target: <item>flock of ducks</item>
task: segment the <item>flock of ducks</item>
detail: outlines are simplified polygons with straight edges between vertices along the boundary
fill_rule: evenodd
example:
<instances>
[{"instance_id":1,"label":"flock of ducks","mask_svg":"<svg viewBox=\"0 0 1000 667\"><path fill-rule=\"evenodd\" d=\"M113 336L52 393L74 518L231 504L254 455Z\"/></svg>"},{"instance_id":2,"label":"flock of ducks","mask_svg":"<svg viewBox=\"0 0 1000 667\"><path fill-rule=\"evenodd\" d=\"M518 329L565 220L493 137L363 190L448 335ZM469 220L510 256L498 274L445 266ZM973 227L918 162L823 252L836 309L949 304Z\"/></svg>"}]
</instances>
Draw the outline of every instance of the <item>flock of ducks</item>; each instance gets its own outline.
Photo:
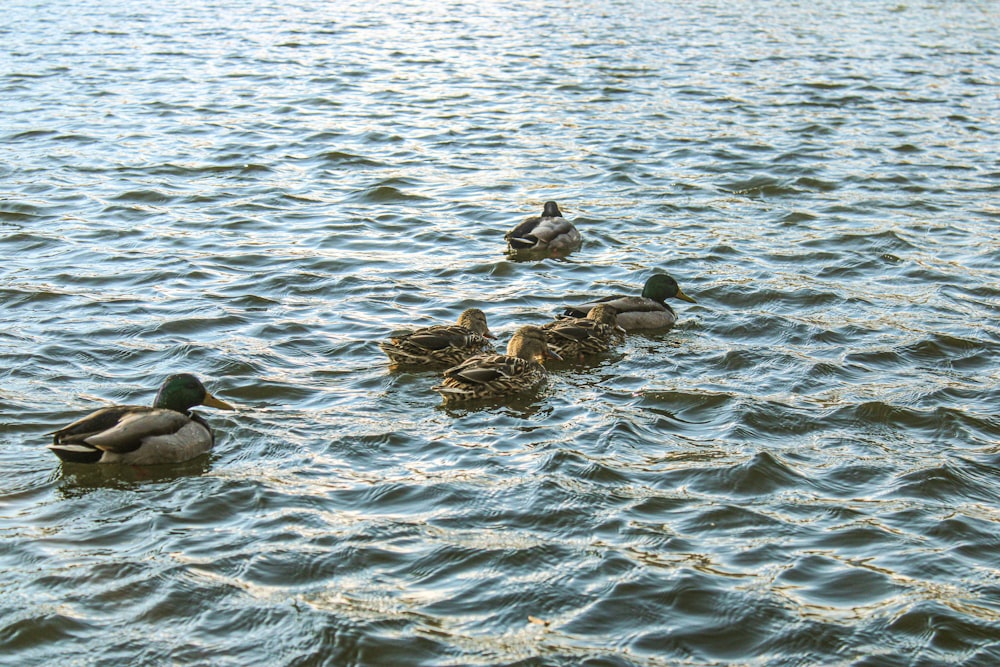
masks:
<instances>
[{"instance_id":1,"label":"flock of ducks","mask_svg":"<svg viewBox=\"0 0 1000 667\"><path fill-rule=\"evenodd\" d=\"M540 326L523 326L514 333L503 355L495 352L484 312L475 308L463 311L454 325L436 325L397 333L379 344L394 368L444 369L442 382L434 387L445 402L500 399L535 390L548 380L543 363L546 359L578 361L610 351L628 331L671 328L678 318L666 301L670 297L694 303L668 274L654 274L647 280L640 296L613 295L567 308L554 320ZM141 465L183 462L211 450L215 439L207 422L190 408L201 405L232 411L235 407L211 395L194 375L180 374L166 378L151 406L122 405L102 408L52 433L53 441L49 447L62 461L72 463L111 463ZM572 223L564 218L556 202L546 202L541 216L531 216L505 235L509 254L532 257L564 256L580 247L582 237Z\"/></svg>"}]
</instances>

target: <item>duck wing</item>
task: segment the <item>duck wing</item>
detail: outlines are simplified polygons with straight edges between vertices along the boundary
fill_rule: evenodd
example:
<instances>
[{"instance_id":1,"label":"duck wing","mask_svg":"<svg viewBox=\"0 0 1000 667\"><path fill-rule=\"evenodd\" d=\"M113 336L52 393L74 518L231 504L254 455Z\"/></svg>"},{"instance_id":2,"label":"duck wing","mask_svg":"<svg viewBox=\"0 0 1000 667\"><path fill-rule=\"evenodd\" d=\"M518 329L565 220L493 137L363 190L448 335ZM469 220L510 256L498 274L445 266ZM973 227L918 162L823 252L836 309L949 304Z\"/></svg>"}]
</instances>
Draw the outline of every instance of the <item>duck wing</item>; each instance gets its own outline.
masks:
<instances>
[{"instance_id":1,"label":"duck wing","mask_svg":"<svg viewBox=\"0 0 1000 667\"><path fill-rule=\"evenodd\" d=\"M479 385L484 385L503 380L523 373L529 363L523 359L506 355L492 355L471 358L459 365L445 371L444 377L453 381Z\"/></svg>"},{"instance_id":2,"label":"duck wing","mask_svg":"<svg viewBox=\"0 0 1000 667\"><path fill-rule=\"evenodd\" d=\"M504 238L512 249L519 250L526 250L536 247L542 239L535 233L543 219L543 218L536 216L527 219L518 225L512 230L506 234Z\"/></svg>"},{"instance_id":3,"label":"duck wing","mask_svg":"<svg viewBox=\"0 0 1000 667\"><path fill-rule=\"evenodd\" d=\"M476 344L481 344L486 341L482 336L465 327L456 325L441 325L418 330L406 337L406 342L427 350L442 350L451 347L466 347Z\"/></svg>"},{"instance_id":4,"label":"duck wing","mask_svg":"<svg viewBox=\"0 0 1000 667\"><path fill-rule=\"evenodd\" d=\"M606 297L577 306L569 306L564 309L563 315L570 317L585 317L592 307L602 304L607 305L615 309L620 318L622 313L663 312L675 314L670 305L647 298L634 296L615 295Z\"/></svg>"},{"instance_id":5,"label":"duck wing","mask_svg":"<svg viewBox=\"0 0 1000 667\"><path fill-rule=\"evenodd\" d=\"M173 434L178 431L191 421L187 415L172 410L153 408L142 406L115 406L96 411L54 432L53 448L67 447L90 448L120 453L133 451L139 448L144 439L152 436Z\"/></svg>"},{"instance_id":6,"label":"duck wing","mask_svg":"<svg viewBox=\"0 0 1000 667\"><path fill-rule=\"evenodd\" d=\"M579 244L581 239L579 233L571 222L561 217L534 217L526 220L505 235L505 239L512 250L525 250L543 248L556 241L559 247L565 249L571 249Z\"/></svg>"},{"instance_id":7,"label":"duck wing","mask_svg":"<svg viewBox=\"0 0 1000 667\"><path fill-rule=\"evenodd\" d=\"M565 317L576 318L585 318L586 316L593 307L603 304L611 306L618 312L622 312L622 307L628 299L635 298L623 295L611 295L576 306L566 306L561 314Z\"/></svg>"},{"instance_id":8,"label":"duck wing","mask_svg":"<svg viewBox=\"0 0 1000 667\"><path fill-rule=\"evenodd\" d=\"M548 336L573 342L582 342L594 336L596 331L595 326L597 323L592 320L584 318L571 318L569 319L558 320L546 324L542 327Z\"/></svg>"},{"instance_id":9,"label":"duck wing","mask_svg":"<svg viewBox=\"0 0 1000 667\"><path fill-rule=\"evenodd\" d=\"M144 406L115 406L99 409L55 431L50 432L45 435L54 435L54 443L62 443L83 442L87 437L99 433L116 425L123 415L133 410L152 409Z\"/></svg>"},{"instance_id":10,"label":"duck wing","mask_svg":"<svg viewBox=\"0 0 1000 667\"><path fill-rule=\"evenodd\" d=\"M86 442L102 450L123 453L138 449L145 439L155 436L171 435L179 431L192 421L187 415L169 409L151 409L141 412L131 412L123 416L114 427L87 438Z\"/></svg>"},{"instance_id":11,"label":"duck wing","mask_svg":"<svg viewBox=\"0 0 1000 667\"><path fill-rule=\"evenodd\" d=\"M413 365L450 366L459 363L472 356L493 353L495 349L488 339L471 329L458 325L436 325L391 337L390 339L380 342L379 346L395 365Z\"/></svg>"}]
</instances>

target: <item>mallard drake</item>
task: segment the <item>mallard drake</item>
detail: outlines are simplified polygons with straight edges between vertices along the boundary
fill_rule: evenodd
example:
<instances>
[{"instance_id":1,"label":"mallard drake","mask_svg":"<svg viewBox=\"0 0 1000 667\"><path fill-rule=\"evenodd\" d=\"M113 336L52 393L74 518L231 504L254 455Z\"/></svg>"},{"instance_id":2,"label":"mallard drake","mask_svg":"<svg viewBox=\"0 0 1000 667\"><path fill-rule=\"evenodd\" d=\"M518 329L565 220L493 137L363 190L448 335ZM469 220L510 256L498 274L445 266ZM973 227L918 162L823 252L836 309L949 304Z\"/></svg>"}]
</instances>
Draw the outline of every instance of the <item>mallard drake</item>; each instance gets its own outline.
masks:
<instances>
[{"instance_id":1,"label":"mallard drake","mask_svg":"<svg viewBox=\"0 0 1000 667\"><path fill-rule=\"evenodd\" d=\"M546 334L548 346L566 360L582 360L584 357L608 352L612 345L622 339L625 330L617 324L617 313L611 306L600 304L591 309L585 318L567 317L555 320L546 324L541 327Z\"/></svg>"},{"instance_id":2,"label":"mallard drake","mask_svg":"<svg viewBox=\"0 0 1000 667\"><path fill-rule=\"evenodd\" d=\"M550 201L544 204L542 215L529 217L505 235L509 254L546 252L556 255L567 255L581 245L581 236L573 224L564 218L556 202Z\"/></svg>"},{"instance_id":3,"label":"mallard drake","mask_svg":"<svg viewBox=\"0 0 1000 667\"><path fill-rule=\"evenodd\" d=\"M600 304L611 306L617 313L617 324L627 331L646 329L669 329L675 324L677 317L672 308L665 302L667 298L675 298L695 304L694 299L683 293L675 279L667 274L655 274L646 281L641 297L618 295L608 296L579 306L567 307L564 311L565 316L582 317L593 307Z\"/></svg>"},{"instance_id":4,"label":"mallard drake","mask_svg":"<svg viewBox=\"0 0 1000 667\"><path fill-rule=\"evenodd\" d=\"M77 463L115 463L144 465L166 463L177 463L191 459L210 450L214 442L214 437L208 423L197 414L189 411L192 406L201 405L232 411L233 406L212 396L195 376L187 373L172 375L165 380L157 394L152 407L129 405L107 407L96 411L52 433L54 443L48 446L62 461Z\"/></svg>"},{"instance_id":5,"label":"mallard drake","mask_svg":"<svg viewBox=\"0 0 1000 667\"><path fill-rule=\"evenodd\" d=\"M393 365L418 365L432 367L447 367L455 365L472 356L494 352L494 346L488 341L496 337L489 331L485 314L479 309L471 308L462 312L455 325L434 325L399 334L379 343L379 346L388 357Z\"/></svg>"},{"instance_id":6,"label":"mallard drake","mask_svg":"<svg viewBox=\"0 0 1000 667\"><path fill-rule=\"evenodd\" d=\"M526 326L517 330L507 345L507 354L481 355L470 358L459 365L445 370L443 383L432 388L441 394L445 401L458 401L502 398L537 388L547 380L547 373L541 362L546 358L561 359L559 355L548 348L544 331L538 327Z\"/></svg>"}]
</instances>

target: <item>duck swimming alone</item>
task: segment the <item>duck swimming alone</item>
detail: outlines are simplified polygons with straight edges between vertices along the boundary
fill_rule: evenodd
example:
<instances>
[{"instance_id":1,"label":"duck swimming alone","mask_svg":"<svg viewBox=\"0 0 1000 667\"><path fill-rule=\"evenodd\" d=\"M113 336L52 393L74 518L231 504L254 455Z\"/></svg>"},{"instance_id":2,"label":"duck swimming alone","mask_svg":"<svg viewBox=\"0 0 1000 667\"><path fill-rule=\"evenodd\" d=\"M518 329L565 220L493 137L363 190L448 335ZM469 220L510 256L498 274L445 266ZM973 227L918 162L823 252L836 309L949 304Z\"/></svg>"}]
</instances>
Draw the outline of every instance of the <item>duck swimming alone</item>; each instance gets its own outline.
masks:
<instances>
[{"instance_id":1,"label":"duck swimming alone","mask_svg":"<svg viewBox=\"0 0 1000 667\"><path fill-rule=\"evenodd\" d=\"M379 343L379 346L388 357L393 365L418 365L428 367L449 367L460 363L469 357L494 352L493 344L488 341L496 337L489 331L485 314L479 309L471 308L462 312L455 325L434 325L399 334Z\"/></svg>"},{"instance_id":2,"label":"duck swimming alone","mask_svg":"<svg viewBox=\"0 0 1000 667\"><path fill-rule=\"evenodd\" d=\"M675 279L667 274L655 274L646 281L641 297L616 295L606 297L574 307L567 307L564 311L565 315L573 317L584 317L594 306L602 304L612 307L617 313L617 324L627 331L650 329L671 329L677 320L676 312L664 301L669 298L675 298L692 303L697 303L694 299L683 293Z\"/></svg>"},{"instance_id":3,"label":"duck swimming alone","mask_svg":"<svg viewBox=\"0 0 1000 667\"><path fill-rule=\"evenodd\" d=\"M556 202L550 201L544 204L542 215L529 217L505 235L509 254L546 252L558 256L567 255L581 245L581 236L573 224L564 218Z\"/></svg>"},{"instance_id":4,"label":"duck swimming alone","mask_svg":"<svg viewBox=\"0 0 1000 667\"><path fill-rule=\"evenodd\" d=\"M445 401L459 401L503 398L535 389L547 381L547 373L541 362L546 358L561 359L559 355L548 348L544 331L538 327L526 326L517 330L507 345L507 354L482 355L473 357L460 364L444 371L444 382L432 388L440 393Z\"/></svg>"},{"instance_id":5,"label":"duck swimming alone","mask_svg":"<svg viewBox=\"0 0 1000 667\"><path fill-rule=\"evenodd\" d=\"M214 443L214 436L207 422L197 414L189 411L192 406L201 405L227 410L235 410L233 406L212 396L195 376L186 373L169 376L160 387L152 407L128 405L107 407L96 411L52 433L54 443L48 446L62 461L76 463L113 463L142 465L183 462L209 451Z\"/></svg>"},{"instance_id":6,"label":"duck swimming alone","mask_svg":"<svg viewBox=\"0 0 1000 667\"><path fill-rule=\"evenodd\" d=\"M625 330L617 324L617 317L615 309L605 304L599 304L591 309L585 318L566 317L547 323L541 327L546 334L548 346L566 360L581 360L585 357L608 352L613 344L620 341L624 336Z\"/></svg>"}]
</instances>

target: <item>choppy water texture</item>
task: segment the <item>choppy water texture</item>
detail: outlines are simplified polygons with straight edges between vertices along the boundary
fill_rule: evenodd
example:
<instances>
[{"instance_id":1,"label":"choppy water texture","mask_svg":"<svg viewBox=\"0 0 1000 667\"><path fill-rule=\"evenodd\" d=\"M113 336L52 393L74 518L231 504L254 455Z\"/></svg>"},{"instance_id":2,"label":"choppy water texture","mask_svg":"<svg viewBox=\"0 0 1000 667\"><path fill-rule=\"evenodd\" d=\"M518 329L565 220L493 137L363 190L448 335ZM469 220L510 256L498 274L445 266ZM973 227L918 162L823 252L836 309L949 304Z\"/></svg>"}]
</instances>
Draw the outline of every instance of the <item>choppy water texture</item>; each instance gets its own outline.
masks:
<instances>
[{"instance_id":1,"label":"choppy water texture","mask_svg":"<svg viewBox=\"0 0 1000 667\"><path fill-rule=\"evenodd\" d=\"M1000 207L1000 13L993 2L458 2L176 1L167 3L13 0L0 20L0 374L0 663L23 665L502 665L994 665L1000 663L1000 371ZM669 334L631 336L618 353L583 367L555 366L547 390L518 404L443 409L431 373L391 373L375 342L403 325L451 322L464 307L483 307L502 344L518 325L546 322L562 303L611 291L636 291L653 271L669 271L699 303L678 305L681 323ZM218 431L215 453L179 467L127 469L60 466L45 433L107 402L149 402L165 374L194 371L239 413L204 411ZM563 261L513 262L503 256L503 232L555 199L585 235L582 249Z\"/></svg>"}]
</instances>

